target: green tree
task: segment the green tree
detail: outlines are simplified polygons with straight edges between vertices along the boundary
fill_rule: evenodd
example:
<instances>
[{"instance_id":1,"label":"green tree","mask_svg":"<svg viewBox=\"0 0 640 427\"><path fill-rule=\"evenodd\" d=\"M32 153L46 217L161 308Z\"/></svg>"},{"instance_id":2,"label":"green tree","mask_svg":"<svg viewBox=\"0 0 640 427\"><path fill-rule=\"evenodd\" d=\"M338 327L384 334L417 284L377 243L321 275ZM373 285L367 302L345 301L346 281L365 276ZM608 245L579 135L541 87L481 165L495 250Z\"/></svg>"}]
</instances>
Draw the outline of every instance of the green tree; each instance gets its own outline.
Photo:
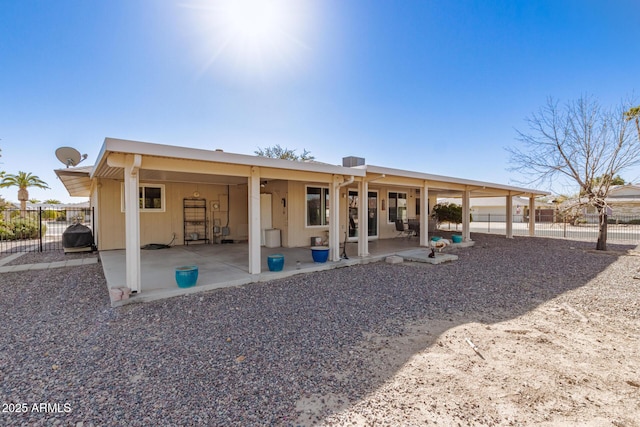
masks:
<instances>
[{"instance_id":1,"label":"green tree","mask_svg":"<svg viewBox=\"0 0 640 427\"><path fill-rule=\"evenodd\" d=\"M48 199L43 202L43 203L53 205L61 204L61 201L60 201L56 199Z\"/></svg>"},{"instance_id":2,"label":"green tree","mask_svg":"<svg viewBox=\"0 0 640 427\"><path fill-rule=\"evenodd\" d=\"M38 199L33 198L28 200L31 204L36 204L40 203L40 200Z\"/></svg>"},{"instance_id":3,"label":"green tree","mask_svg":"<svg viewBox=\"0 0 640 427\"><path fill-rule=\"evenodd\" d=\"M608 178L610 182L610 185L623 185L627 182L619 175L616 175L616 176L612 178ZM599 176L594 179L594 185L597 185L601 183L607 179L605 176Z\"/></svg>"},{"instance_id":4,"label":"green tree","mask_svg":"<svg viewBox=\"0 0 640 427\"><path fill-rule=\"evenodd\" d=\"M449 223L458 224L462 223L463 216L462 215L462 206L452 203L448 203L445 202L434 205L432 211L432 215L436 220L438 224L445 223Z\"/></svg>"},{"instance_id":5,"label":"green tree","mask_svg":"<svg viewBox=\"0 0 640 427\"><path fill-rule=\"evenodd\" d=\"M17 175L11 174L5 174L0 183L0 188L14 187L18 187L18 199L21 205L21 211L26 211L26 203L29 199L29 194L27 189L30 187L34 187L44 189L49 189L47 183L42 180L37 176L25 172L19 171Z\"/></svg>"},{"instance_id":6,"label":"green tree","mask_svg":"<svg viewBox=\"0 0 640 427\"><path fill-rule=\"evenodd\" d=\"M527 175L529 183L552 183L557 177L565 177L579 186L579 197L578 203L595 207L599 215L599 230L596 250L606 250L607 228L607 211L606 199L614 179L619 178L619 173L627 168L640 164L640 140L633 136L627 116L629 105L623 103L617 108L605 109L595 100L586 95L561 107L550 97L546 105L526 120L530 130L526 133L518 131L519 140L524 144L524 148L510 148L512 169Z\"/></svg>"},{"instance_id":7,"label":"green tree","mask_svg":"<svg viewBox=\"0 0 640 427\"><path fill-rule=\"evenodd\" d=\"M310 155L310 152L303 148L303 153L299 155L297 154L295 149L290 149L282 147L277 143L274 147L259 148L254 153L258 156L265 157L282 159L296 161L308 161L316 159L314 156Z\"/></svg>"}]
</instances>

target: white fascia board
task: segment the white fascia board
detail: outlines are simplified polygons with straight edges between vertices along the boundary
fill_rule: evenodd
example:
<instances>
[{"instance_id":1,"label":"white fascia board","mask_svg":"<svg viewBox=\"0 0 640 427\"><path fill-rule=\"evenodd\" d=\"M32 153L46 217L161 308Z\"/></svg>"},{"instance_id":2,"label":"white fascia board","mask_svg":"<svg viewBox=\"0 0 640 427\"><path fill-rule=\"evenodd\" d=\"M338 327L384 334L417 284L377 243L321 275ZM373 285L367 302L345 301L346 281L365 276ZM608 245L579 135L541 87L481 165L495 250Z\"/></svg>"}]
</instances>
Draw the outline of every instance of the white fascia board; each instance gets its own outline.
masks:
<instances>
[{"instance_id":1,"label":"white fascia board","mask_svg":"<svg viewBox=\"0 0 640 427\"><path fill-rule=\"evenodd\" d=\"M315 172L345 175L351 175L362 177L366 175L366 171L342 166L325 164L314 162L304 162L270 158L252 155L246 155L233 153L151 143L110 138L106 138L97 161L96 166L105 159L107 153L114 152L129 154L136 154L193 160L207 161L241 165L254 166L290 170Z\"/></svg>"},{"instance_id":2,"label":"white fascia board","mask_svg":"<svg viewBox=\"0 0 640 427\"><path fill-rule=\"evenodd\" d=\"M456 184L473 186L478 187L484 187L509 191L522 194L543 195L550 195L551 193L544 191L511 186L493 183L458 178L424 173L390 168L371 165L367 165L366 170L373 173L389 175L394 175L402 177L412 178L424 180L441 181Z\"/></svg>"}]
</instances>

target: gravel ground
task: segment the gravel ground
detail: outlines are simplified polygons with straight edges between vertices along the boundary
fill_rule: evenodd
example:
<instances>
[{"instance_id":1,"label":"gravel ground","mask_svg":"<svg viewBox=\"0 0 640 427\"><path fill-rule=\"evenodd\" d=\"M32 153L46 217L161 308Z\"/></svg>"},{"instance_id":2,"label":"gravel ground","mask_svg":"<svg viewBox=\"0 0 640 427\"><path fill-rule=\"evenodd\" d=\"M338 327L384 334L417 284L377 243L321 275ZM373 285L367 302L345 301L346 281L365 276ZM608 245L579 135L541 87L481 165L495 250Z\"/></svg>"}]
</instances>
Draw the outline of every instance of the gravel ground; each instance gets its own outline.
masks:
<instances>
[{"instance_id":1,"label":"gravel ground","mask_svg":"<svg viewBox=\"0 0 640 427\"><path fill-rule=\"evenodd\" d=\"M437 344L439 333L470 322L488 326L526 315L540 305L571 296L572 306L635 325L640 319L640 281L631 278L640 265L640 257L629 255L630 246L610 245L607 254L592 252L593 243L537 238L514 238L475 234L476 247L457 250L459 261L441 265L377 263L295 276L291 278L111 309L101 265L1 274L0 325L4 326L0 341L0 425L276 425L417 424L417 419L406 418L385 422L382 414L358 423L345 410L383 388L412 356ZM475 419L477 425L509 425L511 418L496 416ZM409 335L420 338L405 344L404 351L392 352L387 345ZM435 328L427 333L415 328L417 323ZM17 413L24 403L26 411Z\"/></svg>"},{"instance_id":2,"label":"gravel ground","mask_svg":"<svg viewBox=\"0 0 640 427\"><path fill-rule=\"evenodd\" d=\"M95 258L98 256L98 252L77 252L75 253L71 252L65 254L58 243L49 248L45 247L45 252L24 252L21 256L4 265L19 265L50 262L61 261L74 259ZM10 253L2 253L0 256L0 260L14 254Z\"/></svg>"}]
</instances>

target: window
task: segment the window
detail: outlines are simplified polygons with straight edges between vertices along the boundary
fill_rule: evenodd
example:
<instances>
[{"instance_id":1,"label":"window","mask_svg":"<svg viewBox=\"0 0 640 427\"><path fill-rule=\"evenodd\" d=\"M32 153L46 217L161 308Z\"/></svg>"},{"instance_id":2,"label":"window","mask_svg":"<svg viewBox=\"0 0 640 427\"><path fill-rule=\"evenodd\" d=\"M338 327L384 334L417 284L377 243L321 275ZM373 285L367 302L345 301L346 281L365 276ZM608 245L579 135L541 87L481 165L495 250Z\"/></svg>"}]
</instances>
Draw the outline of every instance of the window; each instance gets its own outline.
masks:
<instances>
[{"instance_id":1,"label":"window","mask_svg":"<svg viewBox=\"0 0 640 427\"><path fill-rule=\"evenodd\" d=\"M416 189L416 206L415 208L416 216L418 216L420 215L421 207L421 198L419 197L420 195L420 189Z\"/></svg>"},{"instance_id":2,"label":"window","mask_svg":"<svg viewBox=\"0 0 640 427\"><path fill-rule=\"evenodd\" d=\"M306 187L306 226L324 226L329 224L329 189L321 187Z\"/></svg>"},{"instance_id":3,"label":"window","mask_svg":"<svg viewBox=\"0 0 640 427\"><path fill-rule=\"evenodd\" d=\"M165 212L165 189L163 184L140 184L139 189L139 206L140 212ZM121 211L124 212L126 207L124 194L124 184L121 185Z\"/></svg>"},{"instance_id":4,"label":"window","mask_svg":"<svg viewBox=\"0 0 640 427\"><path fill-rule=\"evenodd\" d=\"M407 194L398 192L388 192L388 219L389 223L394 223L398 219L402 219L403 221L407 219Z\"/></svg>"}]
</instances>

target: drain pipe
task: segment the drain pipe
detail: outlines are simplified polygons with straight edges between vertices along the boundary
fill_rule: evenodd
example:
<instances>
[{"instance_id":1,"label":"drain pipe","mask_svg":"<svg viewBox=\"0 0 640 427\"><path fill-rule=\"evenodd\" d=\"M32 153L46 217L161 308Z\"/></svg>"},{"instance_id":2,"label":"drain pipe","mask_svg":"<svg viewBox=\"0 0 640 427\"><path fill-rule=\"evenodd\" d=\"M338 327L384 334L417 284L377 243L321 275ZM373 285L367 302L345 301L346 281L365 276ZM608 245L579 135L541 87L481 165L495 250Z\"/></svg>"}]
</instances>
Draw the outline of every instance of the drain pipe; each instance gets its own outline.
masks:
<instances>
[{"instance_id":1,"label":"drain pipe","mask_svg":"<svg viewBox=\"0 0 640 427\"><path fill-rule=\"evenodd\" d=\"M338 185L338 188L341 188L345 186L349 185L354 182L355 178L353 175L349 177L349 179Z\"/></svg>"}]
</instances>

